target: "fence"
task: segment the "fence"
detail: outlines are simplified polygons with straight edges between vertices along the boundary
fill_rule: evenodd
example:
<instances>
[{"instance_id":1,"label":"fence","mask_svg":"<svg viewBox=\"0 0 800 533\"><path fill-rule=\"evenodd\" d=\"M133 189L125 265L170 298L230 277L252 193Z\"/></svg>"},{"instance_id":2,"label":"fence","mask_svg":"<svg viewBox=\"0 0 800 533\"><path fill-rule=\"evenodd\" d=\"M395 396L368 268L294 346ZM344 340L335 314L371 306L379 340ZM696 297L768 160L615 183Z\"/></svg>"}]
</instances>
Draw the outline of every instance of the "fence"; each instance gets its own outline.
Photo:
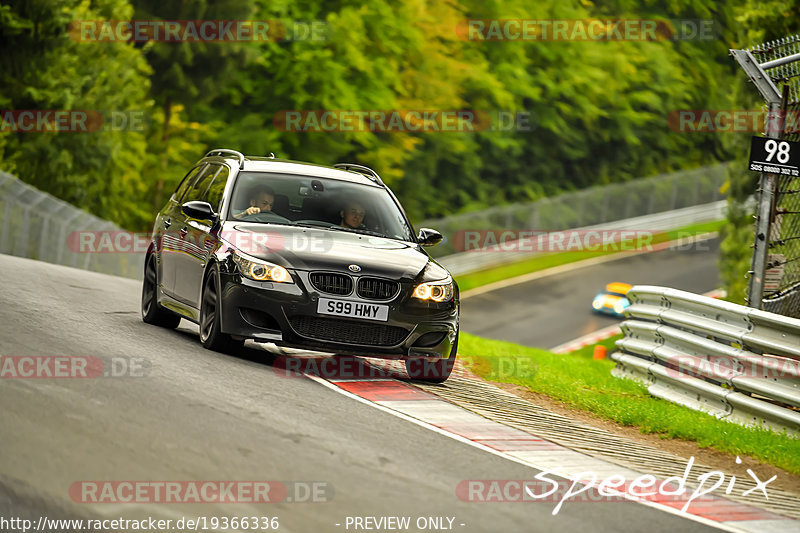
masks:
<instances>
[{"instance_id":1,"label":"fence","mask_svg":"<svg viewBox=\"0 0 800 533\"><path fill-rule=\"evenodd\" d=\"M727 201L721 200L716 202L664 212L579 228L578 232L584 235L597 231L598 236L601 232L610 233L617 238L611 240L616 243L621 243L623 231L636 230L633 234L642 235L648 233L652 236L659 233L700 223L725 219L727 212ZM459 275L531 258L535 256L553 252L543 252L521 251L532 241L521 239L518 250L514 243L487 247L437 258L453 275ZM630 244L635 241L626 241Z\"/></svg>"},{"instance_id":2,"label":"fence","mask_svg":"<svg viewBox=\"0 0 800 533\"><path fill-rule=\"evenodd\" d=\"M445 241L430 250L437 258L461 252L455 246L454 236L461 230L534 230L557 231L585 227L715 202L726 197L720 190L727 178L728 163L715 165L621 183L593 187L579 191L567 193L533 202L500 206L482 211L423 221L416 226L436 228L445 236Z\"/></svg>"},{"instance_id":3,"label":"fence","mask_svg":"<svg viewBox=\"0 0 800 533\"><path fill-rule=\"evenodd\" d=\"M798 436L800 429L800 320L779 315L674 289L650 286L634 286L628 294L631 305L625 312L626 318L621 327L625 337L617 342L618 351L610 356L618 364L612 373L619 377L628 377L647 384L650 394L741 424L766 427Z\"/></svg>"},{"instance_id":4,"label":"fence","mask_svg":"<svg viewBox=\"0 0 800 533\"><path fill-rule=\"evenodd\" d=\"M769 235L767 272L765 276L765 290L763 300L763 309L789 316L800 317L800 178L782 177L778 179L774 210ZM786 83L789 90L786 105L788 116L792 119L786 120L783 138L792 141L800 141L800 128L796 119L800 110L800 67L797 60L793 62L768 69L768 73L775 83ZM800 36L796 36L765 44L751 52L760 62L764 62L800 53Z\"/></svg>"},{"instance_id":5,"label":"fence","mask_svg":"<svg viewBox=\"0 0 800 533\"><path fill-rule=\"evenodd\" d=\"M495 207L487 210L421 222L420 227L435 227L446 236L445 242L429 250L437 257L449 256L442 262L456 274L520 258L512 254L455 254L454 237L459 230L558 230L595 227L605 225L603 229L633 228L640 230L665 230L674 228L658 217L645 219L640 217L657 213L672 212L687 224L701 220L707 214L706 220L722 217L720 189L727 179L728 163L665 175L587 189L529 203ZM140 279L142 256L135 253L77 253L68 243L69 235L80 231L114 231L120 228L36 189L0 170L0 208L2 212L2 234L0 238L0 253L32 258L54 263ZM706 211L701 205L715 203ZM621 221L633 218L629 225Z\"/></svg>"},{"instance_id":6,"label":"fence","mask_svg":"<svg viewBox=\"0 0 800 533\"><path fill-rule=\"evenodd\" d=\"M800 317L800 178L762 174L759 187L759 212L756 224L753 259L748 290L748 305L787 316ZM792 141L800 141L800 60L800 34L765 43L748 50L731 50L732 54L749 76L766 101L768 112L780 120L768 120L765 136Z\"/></svg>"},{"instance_id":7,"label":"fence","mask_svg":"<svg viewBox=\"0 0 800 533\"><path fill-rule=\"evenodd\" d=\"M143 253L80 253L70 242L75 243L74 236L80 231L123 231L118 226L88 213L35 188L0 170L0 212L2 216L2 229L0 235L0 253L35 259L52 263L137 279L142 279L143 263Z\"/></svg>"}]
</instances>

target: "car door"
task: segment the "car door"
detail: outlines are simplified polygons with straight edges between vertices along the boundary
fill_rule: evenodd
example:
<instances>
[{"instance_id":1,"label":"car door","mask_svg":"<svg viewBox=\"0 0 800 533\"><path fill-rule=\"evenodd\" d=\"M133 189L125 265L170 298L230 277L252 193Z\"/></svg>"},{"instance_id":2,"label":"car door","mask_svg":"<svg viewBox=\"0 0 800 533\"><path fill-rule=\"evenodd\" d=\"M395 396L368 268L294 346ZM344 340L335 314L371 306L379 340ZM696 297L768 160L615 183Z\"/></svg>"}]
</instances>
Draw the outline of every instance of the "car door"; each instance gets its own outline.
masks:
<instances>
[{"instance_id":1,"label":"car door","mask_svg":"<svg viewBox=\"0 0 800 533\"><path fill-rule=\"evenodd\" d=\"M217 238L209 233L215 221L196 219L184 215L179 230L184 243L183 250L176 262L175 297L179 300L195 308L199 308L202 277L210 254ZM211 203L213 209L218 212L221 191L218 198L209 198L209 194L215 195L220 186L223 190L229 174L229 169L225 165L212 164L213 169L209 170L203 179L198 180L195 185L189 191L184 199L184 203L188 201L205 201Z\"/></svg>"},{"instance_id":2,"label":"car door","mask_svg":"<svg viewBox=\"0 0 800 533\"><path fill-rule=\"evenodd\" d=\"M158 216L155 225L155 235L159 248L159 268L158 277L161 290L166 294L174 297L175 281L175 262L176 256L180 251L181 241L177 228L183 215L181 211L181 199L194 184L197 180L202 178L210 165L203 163L189 171Z\"/></svg>"}]
</instances>

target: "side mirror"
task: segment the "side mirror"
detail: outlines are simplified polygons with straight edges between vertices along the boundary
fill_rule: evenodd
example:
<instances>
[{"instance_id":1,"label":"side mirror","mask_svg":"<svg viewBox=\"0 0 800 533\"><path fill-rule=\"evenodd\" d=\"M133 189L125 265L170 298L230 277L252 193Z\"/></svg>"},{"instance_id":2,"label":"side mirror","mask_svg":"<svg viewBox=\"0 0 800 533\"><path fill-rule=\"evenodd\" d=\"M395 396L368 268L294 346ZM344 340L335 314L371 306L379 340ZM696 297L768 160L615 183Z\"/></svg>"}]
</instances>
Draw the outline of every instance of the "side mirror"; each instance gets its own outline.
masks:
<instances>
[{"instance_id":1,"label":"side mirror","mask_svg":"<svg viewBox=\"0 0 800 533\"><path fill-rule=\"evenodd\" d=\"M212 207L208 202L198 201L190 201L182 204L182 211L189 217L200 220L216 220L217 216Z\"/></svg>"},{"instance_id":2,"label":"side mirror","mask_svg":"<svg viewBox=\"0 0 800 533\"><path fill-rule=\"evenodd\" d=\"M437 244L443 240L442 234L437 231L433 229L427 228L420 228L418 238L418 243L422 246L432 246Z\"/></svg>"}]
</instances>

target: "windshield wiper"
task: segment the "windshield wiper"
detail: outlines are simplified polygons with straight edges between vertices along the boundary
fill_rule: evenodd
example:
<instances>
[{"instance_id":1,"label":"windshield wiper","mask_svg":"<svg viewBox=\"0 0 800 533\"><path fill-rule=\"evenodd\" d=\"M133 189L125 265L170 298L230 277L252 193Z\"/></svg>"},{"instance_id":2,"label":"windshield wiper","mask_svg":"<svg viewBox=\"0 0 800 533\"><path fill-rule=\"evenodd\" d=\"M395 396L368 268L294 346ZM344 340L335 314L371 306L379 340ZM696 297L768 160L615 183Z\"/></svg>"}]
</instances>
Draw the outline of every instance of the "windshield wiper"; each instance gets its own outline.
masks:
<instances>
[{"instance_id":1,"label":"windshield wiper","mask_svg":"<svg viewBox=\"0 0 800 533\"><path fill-rule=\"evenodd\" d=\"M292 222L292 226L293 225L301 227L315 228L330 229L333 225L332 223L319 221L320 222L305 221L303 222Z\"/></svg>"},{"instance_id":2,"label":"windshield wiper","mask_svg":"<svg viewBox=\"0 0 800 533\"><path fill-rule=\"evenodd\" d=\"M336 225L331 225L328 229L339 231L352 232L350 233L362 234L380 237L389 238L384 234L365 229L344 227Z\"/></svg>"},{"instance_id":3,"label":"windshield wiper","mask_svg":"<svg viewBox=\"0 0 800 533\"><path fill-rule=\"evenodd\" d=\"M318 221L306 221L302 222L295 222L294 225L302 227L328 229L328 230L350 232L350 233L361 234L386 238L391 238L384 234L365 229L344 227L333 223Z\"/></svg>"}]
</instances>

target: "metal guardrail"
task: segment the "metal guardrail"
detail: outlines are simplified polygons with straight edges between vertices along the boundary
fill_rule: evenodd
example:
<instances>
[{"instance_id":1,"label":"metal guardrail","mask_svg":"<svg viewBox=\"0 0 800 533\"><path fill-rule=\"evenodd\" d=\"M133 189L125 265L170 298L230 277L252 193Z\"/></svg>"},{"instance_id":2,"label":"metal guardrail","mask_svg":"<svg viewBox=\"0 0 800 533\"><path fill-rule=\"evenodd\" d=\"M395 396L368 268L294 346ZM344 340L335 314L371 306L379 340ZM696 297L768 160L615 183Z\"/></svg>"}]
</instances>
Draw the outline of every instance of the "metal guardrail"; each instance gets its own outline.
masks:
<instances>
[{"instance_id":1,"label":"metal guardrail","mask_svg":"<svg viewBox=\"0 0 800 533\"><path fill-rule=\"evenodd\" d=\"M444 241L430 250L436 259L465 251L460 249L458 236L460 232L473 230L510 231L559 231L607 224L622 220L678 210L688 207L707 204L726 199L726 195L721 188L732 174L746 171L727 163L723 163L649 177L643 177L628 181L594 186L581 190L566 192L534 201L497 206L477 211L456 214L441 218L413 222L415 227L427 227L436 229L444 235Z\"/></svg>"},{"instance_id":2,"label":"metal guardrail","mask_svg":"<svg viewBox=\"0 0 800 533\"><path fill-rule=\"evenodd\" d=\"M573 229L578 232L628 230L662 232L694 224L722 220L727 216L727 201L721 200L712 203L689 207L675 210ZM500 249L478 249L446 256L436 259L454 275L459 275L526 259L539 255L545 255L553 252L540 252L536 253L521 251L507 251ZM509 248L513 250L519 250L511 242Z\"/></svg>"},{"instance_id":3,"label":"metal guardrail","mask_svg":"<svg viewBox=\"0 0 800 533\"><path fill-rule=\"evenodd\" d=\"M101 219L25 183L10 174L0 171L0 253L39 260L57 264L137 279L142 279L144 253L101 252L95 253L81 252L79 245L80 235L89 232L105 232L109 237L125 231L108 221Z\"/></svg>"},{"instance_id":4,"label":"metal guardrail","mask_svg":"<svg viewBox=\"0 0 800 533\"><path fill-rule=\"evenodd\" d=\"M631 305L625 312L626 320L620 325L625 337L617 342L618 351L610 356L618 364L611 374L636 380L645 384L651 394L743 425L765 427L800 437L800 320L787 317L675 289L651 286L634 286L628 294Z\"/></svg>"},{"instance_id":5,"label":"metal guardrail","mask_svg":"<svg viewBox=\"0 0 800 533\"><path fill-rule=\"evenodd\" d=\"M142 279L143 252L86 253L76 250L75 239L83 232L102 231L114 236L121 228L75 207L27 184L7 173L0 171L0 253L19 256L121 276ZM606 230L666 231L691 224L725 218L726 202L721 200L714 202L574 228L578 231ZM694 200L719 196L718 186L723 178L722 172L728 165L718 165L711 170L701 169L631 182L629 186L653 193L656 189L673 200L670 205L675 205L683 186L688 187L696 193L689 199ZM567 212L590 203L590 199L597 195L601 198L617 198L617 190L622 184L615 184L608 189L597 188L543 200L536 205L532 204L508 208L504 207L453 217L453 221L465 222L468 216L476 224L489 223L493 215L505 213L500 218L508 222L508 214L501 209L522 208L522 221L545 220L546 207L561 206ZM438 260L455 275L531 257L534 253L522 251L515 252L482 250L476 250L442 257ZM626 210L635 212L664 207L651 199ZM701 184L689 184L688 178L699 178L706 180ZM490 225L473 227L488 229L495 226ZM587 215L580 220L597 220Z\"/></svg>"}]
</instances>

